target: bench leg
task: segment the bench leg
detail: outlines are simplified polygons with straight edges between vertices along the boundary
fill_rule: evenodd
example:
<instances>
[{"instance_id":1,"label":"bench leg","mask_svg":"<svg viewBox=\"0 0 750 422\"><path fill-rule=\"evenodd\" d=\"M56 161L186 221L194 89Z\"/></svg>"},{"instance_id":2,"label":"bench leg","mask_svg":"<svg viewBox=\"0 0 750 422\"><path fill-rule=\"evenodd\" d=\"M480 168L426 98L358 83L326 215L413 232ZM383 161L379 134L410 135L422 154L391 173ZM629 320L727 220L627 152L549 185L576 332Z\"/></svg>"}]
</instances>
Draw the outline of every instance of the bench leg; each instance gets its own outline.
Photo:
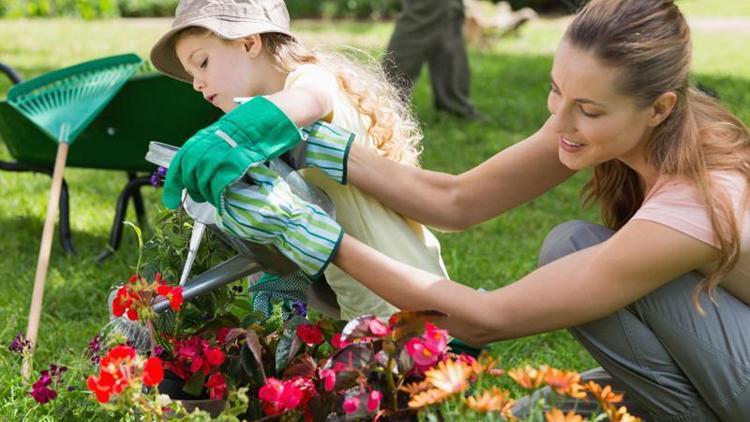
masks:
<instances>
[{"instance_id":1,"label":"bench leg","mask_svg":"<svg viewBox=\"0 0 750 422\"><path fill-rule=\"evenodd\" d=\"M61 245L67 254L75 254L75 250L72 241L70 226L69 192L66 181L63 178L59 206L59 234ZM0 161L0 170L19 172L33 172L40 173L52 176L52 169L41 167L29 166L15 162Z\"/></svg>"},{"instance_id":2,"label":"bench leg","mask_svg":"<svg viewBox=\"0 0 750 422\"><path fill-rule=\"evenodd\" d=\"M141 192L139 188L138 188L133 191L132 198L138 222L141 228L144 229L148 223L146 218L145 209ZM137 175L132 172L128 172L128 178L129 182L133 180L137 179Z\"/></svg>"},{"instance_id":3,"label":"bench leg","mask_svg":"<svg viewBox=\"0 0 750 422\"><path fill-rule=\"evenodd\" d=\"M140 187L146 185L150 184L150 177L141 177L130 180L120 194L117 201L115 215L109 241L107 247L96 259L98 263L101 263L112 255L119 247L121 242L123 225L123 220L125 217L129 200L137 192L140 198Z\"/></svg>"}]
</instances>

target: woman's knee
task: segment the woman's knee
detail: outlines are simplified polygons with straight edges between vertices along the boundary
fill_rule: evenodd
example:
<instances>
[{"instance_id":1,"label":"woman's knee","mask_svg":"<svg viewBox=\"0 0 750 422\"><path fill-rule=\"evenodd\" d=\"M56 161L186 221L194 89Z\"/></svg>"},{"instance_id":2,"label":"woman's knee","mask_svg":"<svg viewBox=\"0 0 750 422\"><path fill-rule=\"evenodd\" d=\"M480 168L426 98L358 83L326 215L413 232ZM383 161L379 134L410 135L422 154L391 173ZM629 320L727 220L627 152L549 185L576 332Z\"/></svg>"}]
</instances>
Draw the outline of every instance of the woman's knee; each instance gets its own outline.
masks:
<instances>
[{"instance_id":1,"label":"woman's knee","mask_svg":"<svg viewBox=\"0 0 750 422\"><path fill-rule=\"evenodd\" d=\"M538 265L543 266L564 256L600 243L612 236L614 232L610 229L600 225L580 220L571 220L557 226L549 232L543 243L539 256Z\"/></svg>"}]
</instances>

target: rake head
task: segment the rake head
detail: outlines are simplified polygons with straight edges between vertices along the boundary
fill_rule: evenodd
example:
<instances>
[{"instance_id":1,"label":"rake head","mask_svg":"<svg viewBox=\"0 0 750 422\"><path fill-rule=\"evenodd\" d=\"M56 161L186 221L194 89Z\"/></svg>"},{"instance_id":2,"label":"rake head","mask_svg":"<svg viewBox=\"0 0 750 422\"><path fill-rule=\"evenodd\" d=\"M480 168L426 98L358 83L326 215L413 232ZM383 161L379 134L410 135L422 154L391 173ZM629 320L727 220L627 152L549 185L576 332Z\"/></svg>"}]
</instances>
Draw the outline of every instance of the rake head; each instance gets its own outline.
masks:
<instances>
[{"instance_id":1,"label":"rake head","mask_svg":"<svg viewBox=\"0 0 750 422\"><path fill-rule=\"evenodd\" d=\"M135 54L126 54L89 61L48 73L38 77L13 86L8 93L8 103L59 142L71 143L109 102L125 83L144 62Z\"/></svg>"}]
</instances>

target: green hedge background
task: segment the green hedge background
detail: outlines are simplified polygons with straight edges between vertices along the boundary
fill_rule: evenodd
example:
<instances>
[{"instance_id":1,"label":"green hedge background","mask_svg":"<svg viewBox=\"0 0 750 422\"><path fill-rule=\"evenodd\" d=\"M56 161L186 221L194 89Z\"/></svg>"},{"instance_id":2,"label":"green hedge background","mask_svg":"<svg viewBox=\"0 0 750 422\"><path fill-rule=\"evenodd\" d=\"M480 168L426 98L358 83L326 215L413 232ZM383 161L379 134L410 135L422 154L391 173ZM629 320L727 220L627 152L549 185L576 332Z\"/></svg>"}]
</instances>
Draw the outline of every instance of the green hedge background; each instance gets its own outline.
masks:
<instances>
[{"instance_id":1,"label":"green hedge background","mask_svg":"<svg viewBox=\"0 0 750 422\"><path fill-rule=\"evenodd\" d=\"M118 17L171 17L179 0L0 0L0 17L16 18L27 17L47 17L68 16L92 19ZM339 18L362 19L384 19L393 17L400 11L400 0L286 0L287 6L293 18ZM528 6L538 10L573 10L581 0L509 0L514 9Z\"/></svg>"}]
</instances>

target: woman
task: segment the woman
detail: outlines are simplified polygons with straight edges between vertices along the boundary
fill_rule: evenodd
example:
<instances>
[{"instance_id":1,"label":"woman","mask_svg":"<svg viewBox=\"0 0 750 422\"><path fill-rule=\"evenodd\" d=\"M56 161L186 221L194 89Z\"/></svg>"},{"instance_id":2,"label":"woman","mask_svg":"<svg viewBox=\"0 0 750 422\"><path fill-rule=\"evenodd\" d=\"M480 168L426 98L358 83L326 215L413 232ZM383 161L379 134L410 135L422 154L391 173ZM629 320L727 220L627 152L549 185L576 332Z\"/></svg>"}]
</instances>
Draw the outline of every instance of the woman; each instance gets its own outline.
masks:
<instances>
[{"instance_id":1,"label":"woman","mask_svg":"<svg viewBox=\"0 0 750 422\"><path fill-rule=\"evenodd\" d=\"M553 188L579 169L594 167L593 176L584 190L588 198L599 202L606 227L577 221L563 224L549 234L540 253L540 268L521 279L495 291L481 292L400 263L371 249L350 236L343 236L329 251L335 265L400 309L436 309L449 315L440 323L465 341L477 344L568 328L630 398L658 421L748 420L750 414L750 257L746 252L750 246L746 191L750 174L750 132L736 117L688 84L691 49L689 29L677 7L669 0L593 0L576 16L555 53L548 104L551 115L539 131L526 140L503 151L476 168L455 176L398 165L354 144L348 156L348 182L412 219L437 228L465 229L499 215ZM266 208L247 211L276 228L263 234L246 232L247 238L289 249L288 234L300 231L299 221L316 222L322 218L294 199L284 199L283 182L271 182L250 171L274 215L264 214Z\"/></svg>"}]
</instances>

